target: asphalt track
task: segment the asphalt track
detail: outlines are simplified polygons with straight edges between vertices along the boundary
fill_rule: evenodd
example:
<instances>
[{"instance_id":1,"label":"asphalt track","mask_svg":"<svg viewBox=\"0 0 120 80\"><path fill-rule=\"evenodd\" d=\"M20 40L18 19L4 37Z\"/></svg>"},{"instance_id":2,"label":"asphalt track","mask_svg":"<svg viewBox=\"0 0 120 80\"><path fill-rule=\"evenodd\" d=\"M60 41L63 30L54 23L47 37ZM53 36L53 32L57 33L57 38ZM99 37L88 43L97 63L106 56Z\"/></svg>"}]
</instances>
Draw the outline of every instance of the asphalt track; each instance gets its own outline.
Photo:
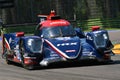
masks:
<instances>
[{"instance_id":1,"label":"asphalt track","mask_svg":"<svg viewBox=\"0 0 120 80\"><path fill-rule=\"evenodd\" d=\"M111 41L114 42L120 42L120 30L116 30L114 31L109 31L109 36Z\"/></svg>"},{"instance_id":2,"label":"asphalt track","mask_svg":"<svg viewBox=\"0 0 120 80\"><path fill-rule=\"evenodd\" d=\"M22 65L17 64L7 65L4 60L0 57L0 80L120 80L120 55L116 55L111 58L115 61L113 63L109 64L102 64L91 61L92 62L85 62L64 64L60 64L59 65L57 64L49 66L51 67L41 68L36 68L35 70L31 70L31 71L25 69L20 66ZM113 42L114 41L120 40L119 34L120 36L120 31L111 31L109 32L110 36L110 38Z\"/></svg>"}]
</instances>

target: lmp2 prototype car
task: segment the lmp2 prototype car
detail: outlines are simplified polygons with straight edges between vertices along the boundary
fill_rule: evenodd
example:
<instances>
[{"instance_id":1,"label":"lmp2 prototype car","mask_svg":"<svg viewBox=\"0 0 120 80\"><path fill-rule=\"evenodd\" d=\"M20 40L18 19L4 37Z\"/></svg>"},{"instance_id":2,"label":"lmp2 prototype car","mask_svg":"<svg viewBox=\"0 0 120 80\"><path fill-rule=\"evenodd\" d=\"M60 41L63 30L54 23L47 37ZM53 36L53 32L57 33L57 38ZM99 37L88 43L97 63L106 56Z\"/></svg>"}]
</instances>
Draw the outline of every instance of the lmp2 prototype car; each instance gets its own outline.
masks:
<instances>
[{"instance_id":1,"label":"lmp2 prototype car","mask_svg":"<svg viewBox=\"0 0 120 80\"><path fill-rule=\"evenodd\" d=\"M53 10L50 15L39 15L39 23L36 28L33 36L26 36L25 37L24 32L18 32L6 34L3 34L3 41L2 39L3 46L3 50L2 57L5 58L6 62L10 65L11 61L16 62L22 64L24 68L28 69L32 69L36 66L47 66L51 63L62 62L70 62L93 59L95 60L102 61L111 61L112 47L113 47L110 40L109 39L108 32L105 30L100 30L98 26L97 28L96 26L91 29L93 29L92 31L85 34L84 33L80 28L76 28L74 29L70 23L66 20L60 18L59 16L55 15L55 13Z\"/></svg>"}]
</instances>

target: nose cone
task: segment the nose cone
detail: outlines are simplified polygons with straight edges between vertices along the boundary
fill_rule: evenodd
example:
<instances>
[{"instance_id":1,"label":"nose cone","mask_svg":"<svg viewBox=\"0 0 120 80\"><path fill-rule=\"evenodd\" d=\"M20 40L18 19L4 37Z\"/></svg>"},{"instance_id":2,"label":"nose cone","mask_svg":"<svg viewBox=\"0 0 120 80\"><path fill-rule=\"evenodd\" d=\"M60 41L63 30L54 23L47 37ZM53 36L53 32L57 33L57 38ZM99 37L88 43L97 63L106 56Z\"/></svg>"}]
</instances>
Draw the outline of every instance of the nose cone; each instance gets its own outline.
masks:
<instances>
[{"instance_id":1,"label":"nose cone","mask_svg":"<svg viewBox=\"0 0 120 80\"><path fill-rule=\"evenodd\" d=\"M53 46L53 48L57 53L58 54L62 55L64 57L69 59L73 59L77 58L80 53L81 47L80 43L80 39L77 37L71 37L73 38L69 37L60 37L62 38L57 38L53 40L48 40L47 42L51 43L49 45Z\"/></svg>"}]
</instances>

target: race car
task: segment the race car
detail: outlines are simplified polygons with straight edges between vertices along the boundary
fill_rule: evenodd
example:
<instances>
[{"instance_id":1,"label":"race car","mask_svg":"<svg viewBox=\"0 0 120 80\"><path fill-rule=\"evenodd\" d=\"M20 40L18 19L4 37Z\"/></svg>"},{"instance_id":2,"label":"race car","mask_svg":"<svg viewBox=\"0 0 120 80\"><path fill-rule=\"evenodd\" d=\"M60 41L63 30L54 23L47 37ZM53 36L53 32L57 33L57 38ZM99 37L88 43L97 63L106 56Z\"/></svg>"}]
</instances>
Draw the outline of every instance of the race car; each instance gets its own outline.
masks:
<instances>
[{"instance_id":1,"label":"race car","mask_svg":"<svg viewBox=\"0 0 120 80\"><path fill-rule=\"evenodd\" d=\"M22 64L24 68L29 69L34 69L35 66L47 66L52 63L63 62L71 62L85 60L90 60L107 61L111 61L112 47L113 47L109 38L108 34L106 30L100 30L99 27L95 27L91 28L93 29L92 31L85 34L80 28L74 28L70 23L70 22L64 19L61 19L60 16L56 15L55 12L56 11L51 11L50 15L39 15L38 17L39 19L37 27L36 25L35 33L31 36L27 36L23 35L26 33L22 32L17 32L13 33L3 34L2 40L3 46L3 50L2 57L6 60L7 64L10 64L12 62L16 62Z\"/></svg>"}]
</instances>

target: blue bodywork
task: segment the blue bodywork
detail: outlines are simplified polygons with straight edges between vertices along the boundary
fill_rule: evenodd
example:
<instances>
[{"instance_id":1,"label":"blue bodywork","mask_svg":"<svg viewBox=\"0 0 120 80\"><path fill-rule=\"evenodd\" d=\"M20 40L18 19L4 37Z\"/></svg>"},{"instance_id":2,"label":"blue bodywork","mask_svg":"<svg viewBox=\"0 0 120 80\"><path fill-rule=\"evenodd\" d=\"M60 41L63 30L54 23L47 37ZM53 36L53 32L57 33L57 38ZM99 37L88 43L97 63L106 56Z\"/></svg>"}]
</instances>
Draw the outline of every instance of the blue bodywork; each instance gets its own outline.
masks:
<instances>
[{"instance_id":1,"label":"blue bodywork","mask_svg":"<svg viewBox=\"0 0 120 80\"><path fill-rule=\"evenodd\" d=\"M111 54L113 54L111 49L113 48L113 45L111 44L111 41L109 40L109 37L108 34L106 30L97 30L97 31L91 31L91 32L86 33L86 35L84 34L84 32L81 32L81 29L78 28L74 30L76 31L77 34L73 36L69 36L69 37L56 37L56 38L45 38L43 37L44 40L44 50L45 51L44 54L45 54L45 58L39 63L44 66L48 65L49 63L53 63L53 62L59 62L59 61L69 61L70 60L70 61L73 60L73 61L76 60L76 61L79 61L79 60L87 60L88 59L88 60L93 60L94 59L94 60L98 60L98 61L110 61L112 59L110 57ZM101 38L98 38L98 37L100 37L100 36L97 37L97 35L101 35ZM97 44L98 41L100 40L100 42L98 42L103 44ZM104 39L101 41L100 39ZM41 32L43 32L41 31ZM102 46L102 45L104 45ZM101 51L101 50L103 50ZM42 34L41 34L42 35ZM40 35L39 35L40 36ZM97 38L96 37L97 37Z\"/></svg>"},{"instance_id":2,"label":"blue bodywork","mask_svg":"<svg viewBox=\"0 0 120 80\"><path fill-rule=\"evenodd\" d=\"M8 46L9 52L13 52L9 54L12 54L20 63L22 59L21 56L22 55L25 57L23 58L28 58L28 56L31 60L31 62L33 61L32 65L37 64L37 65L46 66L51 63L58 62L69 61L73 60L78 61L82 60L93 59L101 61L107 61L111 60L110 57L110 56L108 58L104 58L105 54L109 54L109 56L112 53L111 48L112 50L112 45L109 39L109 38L108 34L106 30L103 30L93 31L86 33L86 35L82 32L78 32L82 30L78 29L75 29L74 32L75 30L77 34L72 36L58 37L53 38L49 38L39 37L44 34L42 34L38 36L24 36L16 37L16 35L17 33L4 34L4 38L6 43ZM22 42L22 46L24 49L24 53L21 53L21 40ZM34 40L37 40L33 42L35 43L32 43L33 39ZM14 60L12 56L12 59L10 58L11 61L13 59Z\"/></svg>"}]
</instances>

